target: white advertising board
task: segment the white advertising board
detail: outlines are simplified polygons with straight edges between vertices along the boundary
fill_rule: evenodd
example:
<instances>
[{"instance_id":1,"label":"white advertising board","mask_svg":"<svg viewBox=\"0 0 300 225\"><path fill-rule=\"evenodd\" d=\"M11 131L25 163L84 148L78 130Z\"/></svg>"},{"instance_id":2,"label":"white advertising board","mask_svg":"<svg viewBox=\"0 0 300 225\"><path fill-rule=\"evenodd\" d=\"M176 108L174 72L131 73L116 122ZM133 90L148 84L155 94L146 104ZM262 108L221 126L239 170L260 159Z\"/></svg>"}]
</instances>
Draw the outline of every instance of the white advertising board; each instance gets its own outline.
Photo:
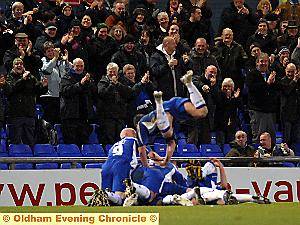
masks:
<instances>
[{"instance_id":1,"label":"white advertising board","mask_svg":"<svg viewBox=\"0 0 300 225\"><path fill-rule=\"evenodd\" d=\"M24 171L16 170L0 171L0 206L50 206L73 205L85 205L95 189L101 185L101 169L71 169L69 170L30 170ZM277 202L300 202L300 168L226 168L227 177L234 193L249 193L251 194L260 193ZM184 174L186 170L180 169Z\"/></svg>"}]
</instances>

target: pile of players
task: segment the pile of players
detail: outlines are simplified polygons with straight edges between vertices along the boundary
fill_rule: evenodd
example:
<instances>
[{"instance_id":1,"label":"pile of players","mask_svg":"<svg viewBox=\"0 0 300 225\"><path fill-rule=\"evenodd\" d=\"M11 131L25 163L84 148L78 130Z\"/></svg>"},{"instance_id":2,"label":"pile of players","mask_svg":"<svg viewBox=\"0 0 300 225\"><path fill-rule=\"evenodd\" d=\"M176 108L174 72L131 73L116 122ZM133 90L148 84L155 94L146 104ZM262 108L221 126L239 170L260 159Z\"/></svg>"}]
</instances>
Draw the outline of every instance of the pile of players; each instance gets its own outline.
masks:
<instances>
[{"instance_id":1,"label":"pile of players","mask_svg":"<svg viewBox=\"0 0 300 225\"><path fill-rule=\"evenodd\" d=\"M121 140L113 145L109 151L108 158L102 168L102 179L101 188L94 193L88 205L91 206L109 206L158 205L179 205L188 206L208 204L218 204L222 205L243 203L244 202L253 202L263 204L269 204L270 200L262 196L255 196L248 194L233 194L228 187L226 175L223 165L218 159L212 159L201 167L199 163L191 161L186 166L187 177L180 173L175 165L170 162L172 156L176 146L176 132L178 123L191 118L204 118L207 114L207 108L204 99L192 82L192 71L190 71L180 79L186 86L190 94L190 98L185 98L175 97L167 101L163 102L161 92L154 92L154 96L156 105L156 110L137 119L136 131L131 128L126 128L121 131L120 136ZM167 140L167 149L165 157L161 157L157 154L149 147L158 135L162 135ZM218 179L217 167L219 169L220 179L220 183L217 183ZM138 163L137 156L138 151L141 163Z\"/></svg>"}]
</instances>

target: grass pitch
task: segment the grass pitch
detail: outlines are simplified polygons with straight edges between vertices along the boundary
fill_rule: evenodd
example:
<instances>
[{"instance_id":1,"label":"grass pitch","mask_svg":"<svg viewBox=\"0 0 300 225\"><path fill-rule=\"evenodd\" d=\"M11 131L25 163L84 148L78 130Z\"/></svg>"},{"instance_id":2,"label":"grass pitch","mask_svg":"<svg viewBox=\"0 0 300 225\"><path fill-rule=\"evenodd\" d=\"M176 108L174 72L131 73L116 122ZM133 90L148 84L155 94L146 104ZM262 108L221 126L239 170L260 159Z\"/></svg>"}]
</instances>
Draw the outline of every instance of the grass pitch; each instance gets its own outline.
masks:
<instances>
[{"instance_id":1,"label":"grass pitch","mask_svg":"<svg viewBox=\"0 0 300 225\"><path fill-rule=\"evenodd\" d=\"M204 206L186 207L178 206L148 207L143 206L126 208L120 207L96 207L74 206L50 207L0 207L0 213L7 213L25 212L36 213L46 213L50 212L63 213L71 212L76 213L94 213L106 212L110 213L135 212L151 212L160 214L160 225L239 225L300 225L300 203L274 203L270 205L262 205L247 203L246 204L226 206Z\"/></svg>"}]
</instances>

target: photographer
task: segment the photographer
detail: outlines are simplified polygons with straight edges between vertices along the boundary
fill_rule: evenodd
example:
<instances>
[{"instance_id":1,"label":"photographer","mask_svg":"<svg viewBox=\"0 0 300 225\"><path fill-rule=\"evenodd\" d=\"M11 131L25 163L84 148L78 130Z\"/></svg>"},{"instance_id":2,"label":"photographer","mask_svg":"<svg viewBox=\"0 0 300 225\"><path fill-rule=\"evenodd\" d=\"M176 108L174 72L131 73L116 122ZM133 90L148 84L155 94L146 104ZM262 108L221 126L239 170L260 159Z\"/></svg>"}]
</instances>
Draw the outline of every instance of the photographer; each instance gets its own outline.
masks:
<instances>
[{"instance_id":1,"label":"photographer","mask_svg":"<svg viewBox=\"0 0 300 225\"><path fill-rule=\"evenodd\" d=\"M92 130L89 124L89 120L93 119L94 114L93 109L93 97L96 93L96 87L93 80L91 79L90 74L85 72L85 66L84 62L81 58L77 58L73 60L73 68L65 76L61 78L60 93L60 109L62 124L62 132L65 144L77 144L81 148L81 144L87 144L89 136Z\"/></svg>"},{"instance_id":2,"label":"photographer","mask_svg":"<svg viewBox=\"0 0 300 225\"><path fill-rule=\"evenodd\" d=\"M41 96L41 102L43 106L44 112L44 119L52 124L52 125L56 123L60 123L60 112L59 114L60 106L59 91L59 87L61 80L61 78L65 76L69 71L71 65L68 60L68 53L66 49L63 53L59 48L55 48L52 42L46 41L43 46L45 56L42 58L43 66L41 70L41 76L48 78L48 91L46 95Z\"/></svg>"},{"instance_id":3,"label":"photographer","mask_svg":"<svg viewBox=\"0 0 300 225\"><path fill-rule=\"evenodd\" d=\"M13 68L10 72L8 76L7 81L3 80L1 81L4 92L7 97L8 101L8 121L11 125L10 134L10 143L17 144L29 144L32 148L34 144L35 117L35 112L36 96L46 93L47 89L48 82L46 78L39 82L29 71L25 70L24 64L22 58L16 58L13 62Z\"/></svg>"}]
</instances>

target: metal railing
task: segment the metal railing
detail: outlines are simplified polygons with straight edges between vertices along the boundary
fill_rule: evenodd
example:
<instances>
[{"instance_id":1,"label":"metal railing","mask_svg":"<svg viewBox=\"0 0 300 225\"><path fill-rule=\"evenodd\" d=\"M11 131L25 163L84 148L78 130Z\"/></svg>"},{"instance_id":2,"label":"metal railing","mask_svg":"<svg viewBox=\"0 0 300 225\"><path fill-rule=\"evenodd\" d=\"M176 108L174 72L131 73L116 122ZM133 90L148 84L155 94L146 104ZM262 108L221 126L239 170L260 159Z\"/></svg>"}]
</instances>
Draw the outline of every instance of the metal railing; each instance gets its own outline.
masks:
<instances>
[{"instance_id":1,"label":"metal railing","mask_svg":"<svg viewBox=\"0 0 300 225\"><path fill-rule=\"evenodd\" d=\"M49 157L34 157L30 158L24 157L0 157L0 163L4 163L9 164L9 169L14 169L16 163L50 163L48 162L55 163L71 163L71 168L76 168L76 163L100 163L106 161L107 157ZM287 157L275 156L277 157L264 158L242 157L218 157L219 160L225 163L278 163L287 162L300 163L300 157L296 156L292 157ZM172 157L173 161L181 162L185 162L189 160L196 160L202 162L209 161L212 157Z\"/></svg>"}]
</instances>

